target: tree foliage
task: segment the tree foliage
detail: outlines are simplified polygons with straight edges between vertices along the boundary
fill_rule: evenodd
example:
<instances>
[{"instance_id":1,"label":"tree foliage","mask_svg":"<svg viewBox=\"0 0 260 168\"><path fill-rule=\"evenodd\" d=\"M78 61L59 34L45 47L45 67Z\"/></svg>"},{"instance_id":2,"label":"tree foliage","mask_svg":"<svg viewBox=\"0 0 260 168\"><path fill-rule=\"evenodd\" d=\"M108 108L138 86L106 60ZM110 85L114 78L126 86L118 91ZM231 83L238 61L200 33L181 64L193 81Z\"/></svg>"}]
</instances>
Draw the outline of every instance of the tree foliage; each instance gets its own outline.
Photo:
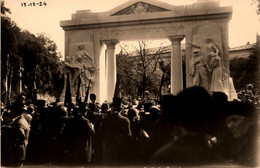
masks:
<instances>
[{"instance_id":1,"label":"tree foliage","mask_svg":"<svg viewBox=\"0 0 260 168\"><path fill-rule=\"evenodd\" d=\"M11 67L13 70L12 87L13 95L16 95L18 92L18 86L17 84L19 80L18 73L20 65L24 69L23 73L23 82L24 86L27 86L29 93L31 89L33 84L33 80L36 77L38 92L42 93L47 92L52 96L59 97L62 91L63 87L63 68L64 66L60 59L61 57L61 53L57 51L57 47L54 41L52 41L46 34L41 34L35 35L26 30L22 30L17 26L15 22L10 19L5 13L11 13L9 9L4 6L4 2L1 2L1 25L2 23L1 32L2 37L1 64L1 77L2 83L1 88L2 94L6 89L4 85L6 75L11 74ZM7 57L9 54L9 58Z\"/></svg>"},{"instance_id":2,"label":"tree foliage","mask_svg":"<svg viewBox=\"0 0 260 168\"><path fill-rule=\"evenodd\" d=\"M252 0L253 3L257 5L256 8L256 12L259 16L260 14L260 0Z\"/></svg>"},{"instance_id":3,"label":"tree foliage","mask_svg":"<svg viewBox=\"0 0 260 168\"><path fill-rule=\"evenodd\" d=\"M250 83L251 84L256 87L259 87L259 58L258 56L259 54L256 48L249 54L251 55L247 58L234 58L231 60L230 61L230 74L233 78L234 84L236 89L239 90L244 89L246 85Z\"/></svg>"}]
</instances>

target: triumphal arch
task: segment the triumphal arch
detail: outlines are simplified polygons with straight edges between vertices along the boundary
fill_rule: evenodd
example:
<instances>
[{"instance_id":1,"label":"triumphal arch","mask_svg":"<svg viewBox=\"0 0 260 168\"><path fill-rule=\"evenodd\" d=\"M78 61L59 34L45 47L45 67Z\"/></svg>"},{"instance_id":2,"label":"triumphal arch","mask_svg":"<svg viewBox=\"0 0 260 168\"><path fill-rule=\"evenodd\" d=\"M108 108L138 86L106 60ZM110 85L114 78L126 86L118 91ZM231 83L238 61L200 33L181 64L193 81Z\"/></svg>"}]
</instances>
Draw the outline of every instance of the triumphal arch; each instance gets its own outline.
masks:
<instances>
[{"instance_id":1,"label":"triumphal arch","mask_svg":"<svg viewBox=\"0 0 260 168\"><path fill-rule=\"evenodd\" d=\"M91 79L91 93L96 93L99 102L106 100L111 103L114 93L116 78L116 68L115 47L117 43L123 40L136 40L163 39L168 38L171 42L171 92L175 94L183 89L181 50L181 42L185 37L186 41L186 83L187 87L194 85L193 79L190 74L190 60L192 60L194 47L199 46L201 53L206 61L209 54L207 50L207 39L211 39L217 47L222 56L221 61L226 72L229 73L229 61L228 24L232 16L232 7L221 7L219 1L203 0L199 0L195 3L183 6L175 6L155 0L130 0L125 3L106 12L94 13L89 10L80 10L73 14L71 20L60 21L60 26L65 30L65 51L66 61L73 67L76 61L83 70L87 79Z\"/></svg>"}]
</instances>

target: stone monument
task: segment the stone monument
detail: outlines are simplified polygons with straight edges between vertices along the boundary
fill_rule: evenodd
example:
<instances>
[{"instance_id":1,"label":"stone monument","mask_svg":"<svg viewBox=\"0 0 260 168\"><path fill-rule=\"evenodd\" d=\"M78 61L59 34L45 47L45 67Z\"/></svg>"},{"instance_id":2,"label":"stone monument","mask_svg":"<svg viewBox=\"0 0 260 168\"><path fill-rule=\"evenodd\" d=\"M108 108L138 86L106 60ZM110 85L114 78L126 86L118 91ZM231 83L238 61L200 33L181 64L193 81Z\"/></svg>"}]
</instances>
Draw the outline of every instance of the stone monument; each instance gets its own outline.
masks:
<instances>
[{"instance_id":1,"label":"stone monument","mask_svg":"<svg viewBox=\"0 0 260 168\"><path fill-rule=\"evenodd\" d=\"M77 53L79 44L84 44L84 49L94 60L94 65L99 70L92 74L94 81L91 92L97 94L97 101L102 102L106 100L112 103L116 80L116 70L115 47L118 42L124 40L132 40L169 39L171 43L171 93L176 94L183 89L181 47L181 42L184 38L190 42L201 46L201 53L205 61L207 55L207 49L211 44L207 44L205 41L209 35L210 35L223 54L221 57L221 63L226 69L226 73L229 74L229 56L228 33L228 23L232 16L232 7L220 7L219 1L203 0L199 0L194 4L177 6L165 3L155 0L130 0L106 12L94 13L89 10L76 11L70 20L61 21L60 25L65 32L65 54L71 57ZM186 87L193 86L194 84L188 70L189 61L192 57L192 45L186 45ZM83 54L82 58L87 56Z\"/></svg>"}]
</instances>

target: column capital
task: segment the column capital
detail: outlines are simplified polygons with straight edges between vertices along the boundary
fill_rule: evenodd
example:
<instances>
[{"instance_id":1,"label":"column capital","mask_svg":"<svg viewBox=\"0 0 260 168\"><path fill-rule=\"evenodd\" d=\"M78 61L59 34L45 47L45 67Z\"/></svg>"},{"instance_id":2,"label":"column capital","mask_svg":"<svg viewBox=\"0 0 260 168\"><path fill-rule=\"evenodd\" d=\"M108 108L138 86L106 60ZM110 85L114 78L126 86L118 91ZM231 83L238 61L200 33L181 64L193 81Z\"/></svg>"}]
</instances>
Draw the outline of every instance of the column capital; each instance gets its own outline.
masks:
<instances>
[{"instance_id":1,"label":"column capital","mask_svg":"<svg viewBox=\"0 0 260 168\"><path fill-rule=\"evenodd\" d=\"M168 38L172 43L175 42L180 42L182 39L183 41L184 35L176 35L174 36L169 36Z\"/></svg>"},{"instance_id":2,"label":"column capital","mask_svg":"<svg viewBox=\"0 0 260 168\"><path fill-rule=\"evenodd\" d=\"M108 49L115 49L115 45L119 43L119 41L115 39L110 39L112 40L104 40L105 43Z\"/></svg>"}]
</instances>

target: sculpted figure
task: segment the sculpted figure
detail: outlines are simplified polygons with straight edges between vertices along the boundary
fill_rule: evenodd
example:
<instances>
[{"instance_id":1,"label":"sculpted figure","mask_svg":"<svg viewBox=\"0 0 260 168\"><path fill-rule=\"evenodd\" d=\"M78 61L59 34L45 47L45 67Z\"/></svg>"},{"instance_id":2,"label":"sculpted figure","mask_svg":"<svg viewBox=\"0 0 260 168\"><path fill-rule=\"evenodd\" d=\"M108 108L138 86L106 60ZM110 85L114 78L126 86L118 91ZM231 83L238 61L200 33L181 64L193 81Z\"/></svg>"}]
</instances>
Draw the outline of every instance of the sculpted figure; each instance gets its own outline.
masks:
<instances>
[{"instance_id":1,"label":"sculpted figure","mask_svg":"<svg viewBox=\"0 0 260 168\"><path fill-rule=\"evenodd\" d=\"M189 75L192 77L194 85L196 86L200 86L208 90L208 76L207 71L208 67L203 60L203 58L200 53L200 49L199 48L195 48L194 50L193 48L193 56L190 60L189 65Z\"/></svg>"},{"instance_id":2,"label":"sculpted figure","mask_svg":"<svg viewBox=\"0 0 260 168\"><path fill-rule=\"evenodd\" d=\"M212 72L211 82L210 89L211 92L224 92L224 88L222 78L222 72L221 59L216 53L212 52L210 52L208 56L209 64L209 66Z\"/></svg>"},{"instance_id":3,"label":"sculpted figure","mask_svg":"<svg viewBox=\"0 0 260 168\"><path fill-rule=\"evenodd\" d=\"M212 52L219 56L220 54L220 49L219 51L218 47L213 41L212 37L210 36L211 35L207 36L206 41L205 40L206 44L207 55L208 55Z\"/></svg>"},{"instance_id":4,"label":"sculpted figure","mask_svg":"<svg viewBox=\"0 0 260 168\"><path fill-rule=\"evenodd\" d=\"M93 81L93 74L96 70L96 68L94 64L94 60L92 56L84 49L84 45L80 45L76 54L76 59L72 64L71 63L72 67L78 68L82 73L82 77L83 75L84 82L86 82L90 80Z\"/></svg>"}]
</instances>

